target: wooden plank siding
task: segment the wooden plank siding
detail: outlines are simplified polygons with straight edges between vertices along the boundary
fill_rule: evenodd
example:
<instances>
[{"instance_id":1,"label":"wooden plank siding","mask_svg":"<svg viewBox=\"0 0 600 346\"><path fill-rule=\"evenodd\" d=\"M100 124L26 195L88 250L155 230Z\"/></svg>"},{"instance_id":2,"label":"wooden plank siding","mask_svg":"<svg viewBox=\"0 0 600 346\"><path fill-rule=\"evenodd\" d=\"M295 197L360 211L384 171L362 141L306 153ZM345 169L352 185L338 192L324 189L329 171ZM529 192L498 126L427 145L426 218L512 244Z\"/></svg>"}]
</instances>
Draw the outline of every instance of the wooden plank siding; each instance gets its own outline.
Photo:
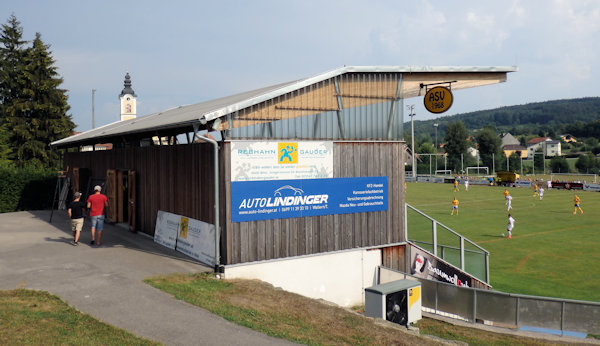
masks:
<instances>
[{"instance_id":1,"label":"wooden plank siding","mask_svg":"<svg viewBox=\"0 0 600 346\"><path fill-rule=\"evenodd\" d=\"M404 142L343 142L334 142L334 177L388 176L388 211L319 216L285 219L265 220L235 223L231 222L231 206L229 202L224 206L226 210L224 224L225 249L222 261L227 264L231 264L309 254L404 242L404 166ZM230 180L231 176L230 165L226 163L223 177L226 201L231 200ZM230 159L230 142L226 142L221 150L221 156L224 161Z\"/></svg>"},{"instance_id":2,"label":"wooden plank siding","mask_svg":"<svg viewBox=\"0 0 600 346\"><path fill-rule=\"evenodd\" d=\"M220 188L221 264L232 264L356 248L382 245L404 241L404 169L402 165L404 153L404 142L345 142L334 142L334 177L388 176L388 211L318 216L299 218L266 220L236 223L231 223L231 154L230 142L223 143L219 153ZM214 224L214 188L213 147L208 144L116 148L112 150L91 152L65 152L65 166L88 169L92 178L105 180L107 170L135 171L135 222L137 230L153 236L155 228L157 211L162 210Z\"/></svg>"},{"instance_id":3,"label":"wooden plank siding","mask_svg":"<svg viewBox=\"0 0 600 346\"><path fill-rule=\"evenodd\" d=\"M136 213L135 217L137 230L153 235L155 228L157 211L161 210L186 216L214 224L214 196L213 147L207 144L195 144L191 145L161 146L126 148L116 148L111 150L91 152L65 152L65 165L80 168L89 168L92 178L106 179L106 172L110 169L129 171L136 171Z\"/></svg>"}]
</instances>

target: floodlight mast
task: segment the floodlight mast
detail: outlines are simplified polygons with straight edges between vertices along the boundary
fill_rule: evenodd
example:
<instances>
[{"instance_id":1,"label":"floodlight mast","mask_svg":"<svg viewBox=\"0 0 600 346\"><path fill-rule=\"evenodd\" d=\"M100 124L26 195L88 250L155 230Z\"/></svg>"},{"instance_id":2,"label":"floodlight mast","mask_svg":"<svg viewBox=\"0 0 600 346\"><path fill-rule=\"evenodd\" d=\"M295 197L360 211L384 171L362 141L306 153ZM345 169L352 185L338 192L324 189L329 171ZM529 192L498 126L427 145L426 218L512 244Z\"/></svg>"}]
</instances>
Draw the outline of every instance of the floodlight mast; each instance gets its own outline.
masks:
<instances>
[{"instance_id":1,"label":"floodlight mast","mask_svg":"<svg viewBox=\"0 0 600 346\"><path fill-rule=\"evenodd\" d=\"M437 135L438 123L434 123L433 125L435 129L435 152L436 154L438 153L437 140ZM436 160L435 166L436 172L437 170L437 157L436 155Z\"/></svg>"},{"instance_id":2,"label":"floodlight mast","mask_svg":"<svg viewBox=\"0 0 600 346\"><path fill-rule=\"evenodd\" d=\"M407 108L410 112L409 117L410 115L411 121L411 150L412 164L411 162L412 168L412 178L416 178L415 154L416 152L415 148L414 133L414 116L416 115L414 112L414 105L407 105Z\"/></svg>"}]
</instances>

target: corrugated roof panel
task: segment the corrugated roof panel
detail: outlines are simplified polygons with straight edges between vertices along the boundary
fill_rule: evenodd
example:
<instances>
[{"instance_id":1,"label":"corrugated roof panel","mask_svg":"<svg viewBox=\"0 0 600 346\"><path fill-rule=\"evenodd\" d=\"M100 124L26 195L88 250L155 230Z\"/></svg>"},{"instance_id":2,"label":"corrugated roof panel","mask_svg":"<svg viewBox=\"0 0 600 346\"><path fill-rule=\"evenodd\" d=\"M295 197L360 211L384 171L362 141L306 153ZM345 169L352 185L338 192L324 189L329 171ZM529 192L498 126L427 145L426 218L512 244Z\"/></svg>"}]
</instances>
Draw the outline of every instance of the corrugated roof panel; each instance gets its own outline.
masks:
<instances>
[{"instance_id":1,"label":"corrugated roof panel","mask_svg":"<svg viewBox=\"0 0 600 346\"><path fill-rule=\"evenodd\" d=\"M182 106L130 120L112 123L80 134L52 142L52 146L62 147L73 146L92 141L100 142L107 139L130 134L151 132L171 128L182 128L197 122L202 118L206 121L211 121L229 114L252 107L290 93L307 88L345 73L404 73L401 97L405 98L417 96L421 91L419 85L422 80L433 81L446 81L456 76L457 81L451 88L457 89L502 82L506 79L506 73L517 71L516 67L454 66L427 66L423 67L407 66L347 66L308 78L275 85L192 105ZM336 106L320 100L321 107ZM259 116L255 124L261 124L271 120L261 120ZM307 115L310 111L299 112L299 115ZM386 81L391 86L393 90L394 81ZM301 101L300 95L295 101ZM352 106L352 101L347 104ZM357 92L364 93L358 89Z\"/></svg>"}]
</instances>

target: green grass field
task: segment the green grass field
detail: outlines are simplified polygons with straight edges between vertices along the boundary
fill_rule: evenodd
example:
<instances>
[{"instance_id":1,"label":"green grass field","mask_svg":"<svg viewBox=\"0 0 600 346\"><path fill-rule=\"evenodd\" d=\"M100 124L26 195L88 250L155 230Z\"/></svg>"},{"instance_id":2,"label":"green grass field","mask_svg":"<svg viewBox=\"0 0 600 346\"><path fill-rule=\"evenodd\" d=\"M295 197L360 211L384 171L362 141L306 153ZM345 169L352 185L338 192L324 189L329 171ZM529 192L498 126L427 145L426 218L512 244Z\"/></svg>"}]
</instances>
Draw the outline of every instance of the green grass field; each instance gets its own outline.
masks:
<instances>
[{"instance_id":1,"label":"green grass field","mask_svg":"<svg viewBox=\"0 0 600 346\"><path fill-rule=\"evenodd\" d=\"M494 289L506 292L594 301L600 301L600 217L600 193L583 191L546 190L542 201L533 196L533 190L528 188L507 188L513 197L513 208L510 212L516 221L512 239L506 239L500 235L506 232L507 214L502 187L477 186L471 185L467 193L460 184L460 191L455 193L451 184L418 183L408 183L406 197L408 203L484 248L490 252L490 282ZM409 211L408 238L431 242L431 223ZM440 243L458 247L458 238L438 229ZM581 198L581 204L584 214L573 215L573 197L576 192ZM450 216L453 195L460 201L459 215Z\"/></svg>"}]
</instances>

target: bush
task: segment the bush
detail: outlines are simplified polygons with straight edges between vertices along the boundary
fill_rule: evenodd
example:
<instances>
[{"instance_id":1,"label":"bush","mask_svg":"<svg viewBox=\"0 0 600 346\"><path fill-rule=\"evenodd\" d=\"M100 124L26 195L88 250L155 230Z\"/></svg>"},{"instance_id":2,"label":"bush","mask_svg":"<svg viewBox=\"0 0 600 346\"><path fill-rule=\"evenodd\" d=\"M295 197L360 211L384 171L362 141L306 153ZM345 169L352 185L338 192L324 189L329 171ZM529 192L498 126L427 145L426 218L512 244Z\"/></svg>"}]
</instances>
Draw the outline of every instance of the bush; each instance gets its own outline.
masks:
<instances>
[{"instance_id":1,"label":"bush","mask_svg":"<svg viewBox=\"0 0 600 346\"><path fill-rule=\"evenodd\" d=\"M22 210L35 210L50 209L52 205L57 176L56 170L29 167L17 168L4 164L0 166L0 175L3 179L0 179L0 212L12 212Z\"/></svg>"}]
</instances>

